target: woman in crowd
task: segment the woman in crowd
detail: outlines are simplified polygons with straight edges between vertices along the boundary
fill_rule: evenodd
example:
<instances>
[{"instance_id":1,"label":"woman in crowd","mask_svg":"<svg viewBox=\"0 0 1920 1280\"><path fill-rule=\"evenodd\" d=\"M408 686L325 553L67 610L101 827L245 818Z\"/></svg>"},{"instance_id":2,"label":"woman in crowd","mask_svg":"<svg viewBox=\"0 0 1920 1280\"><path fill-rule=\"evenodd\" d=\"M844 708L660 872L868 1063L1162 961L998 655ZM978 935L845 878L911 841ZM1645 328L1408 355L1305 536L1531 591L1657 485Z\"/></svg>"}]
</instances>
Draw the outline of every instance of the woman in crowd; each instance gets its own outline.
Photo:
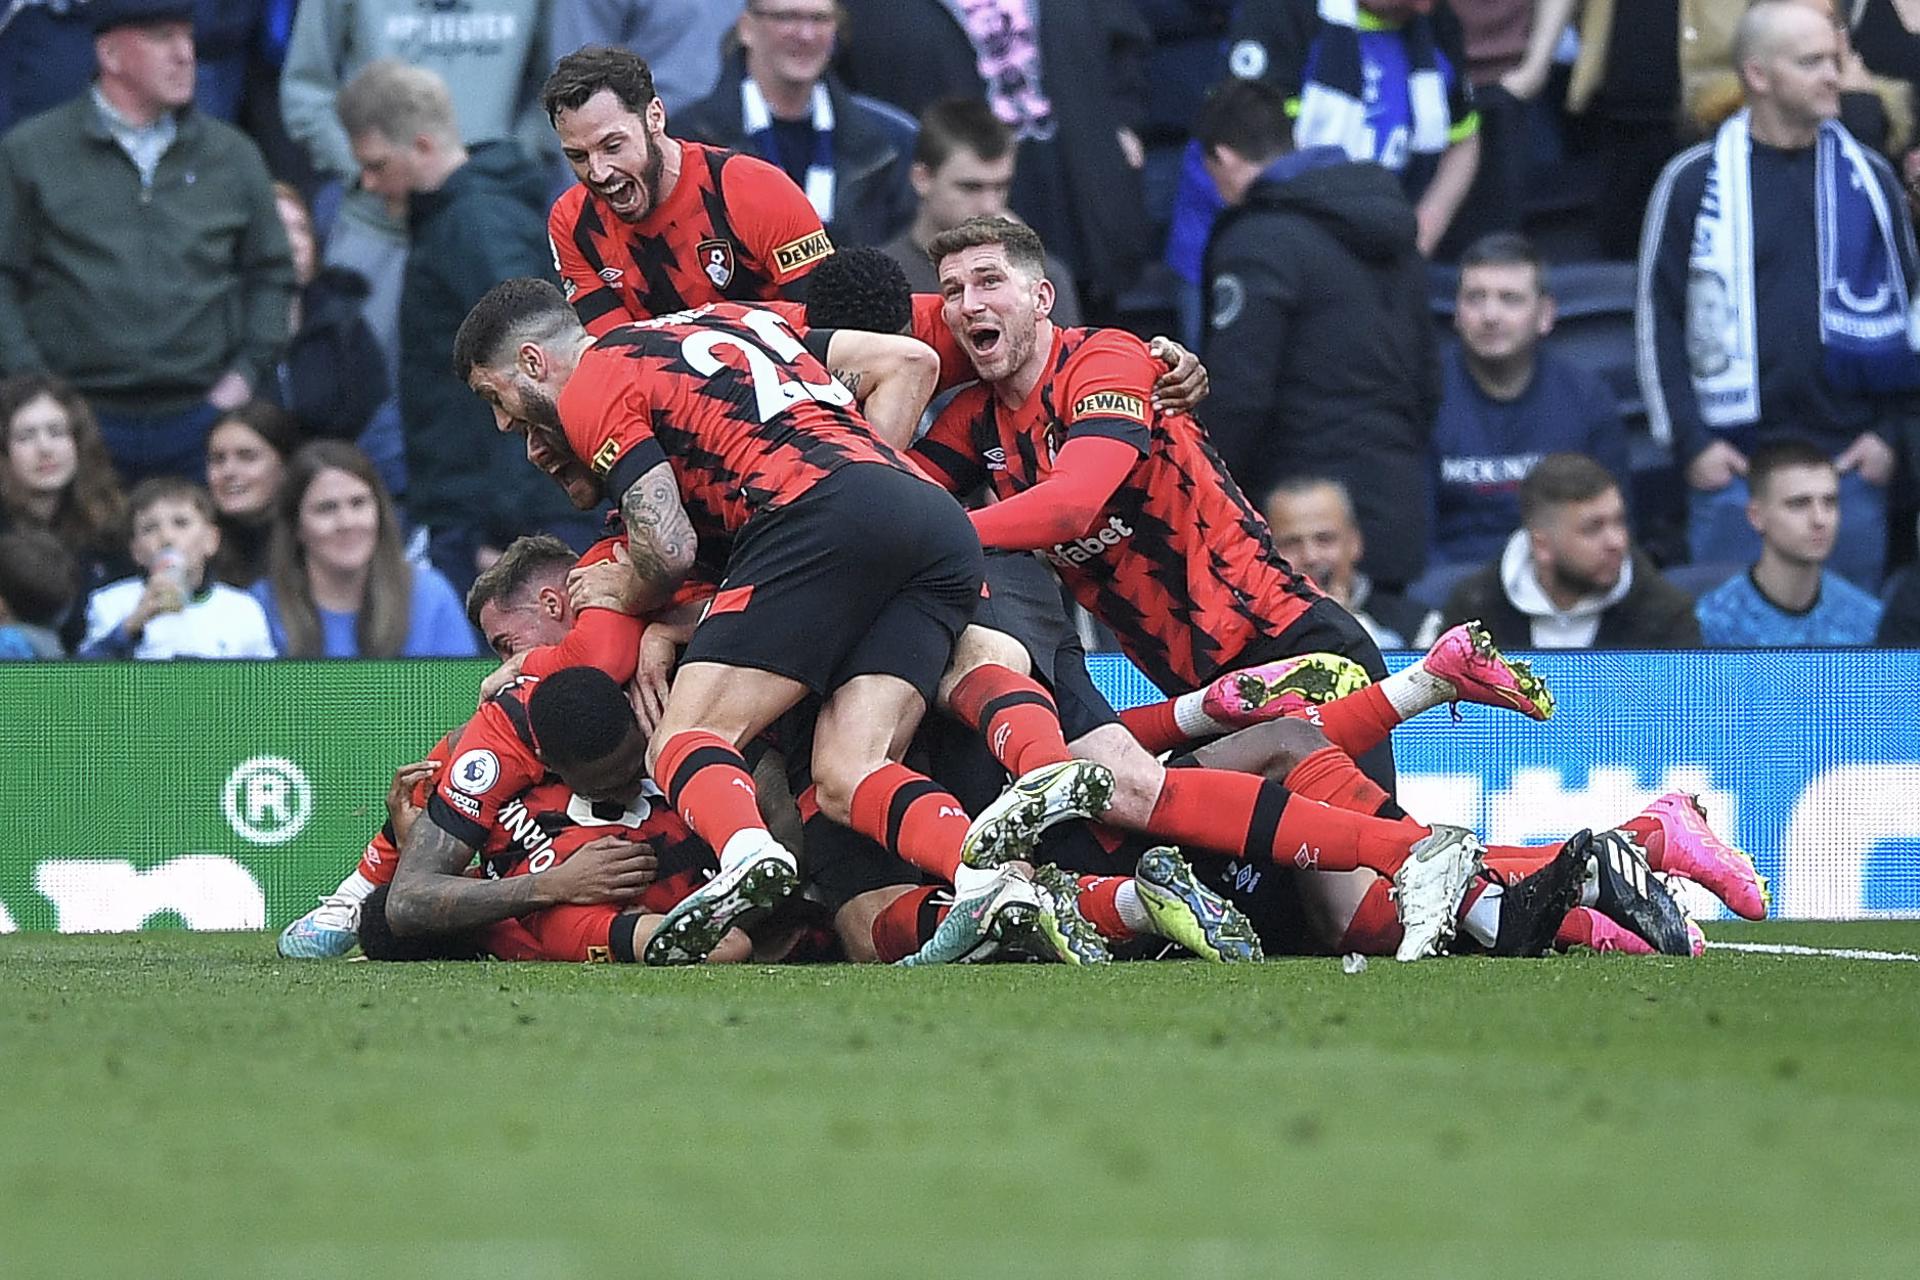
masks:
<instances>
[{"instance_id":1,"label":"woman in crowd","mask_svg":"<svg viewBox=\"0 0 1920 1280\"><path fill-rule=\"evenodd\" d=\"M27 375L0 383L0 424L4 424L6 459L0 470L0 529L45 529L58 537L78 563L78 577L72 599L84 601L89 591L132 571L127 555L126 502L95 418L83 399L62 381L43 375ZM79 640L85 624L84 611L74 607L55 626L62 641L70 650Z\"/></svg>"},{"instance_id":2,"label":"woman in crowd","mask_svg":"<svg viewBox=\"0 0 1920 1280\"><path fill-rule=\"evenodd\" d=\"M222 415L214 424L207 441L207 488L213 500L221 533L221 544L212 566L215 578L245 590L266 575L269 542L286 462L302 441L290 415L270 402L255 399Z\"/></svg>"},{"instance_id":3,"label":"woman in crowd","mask_svg":"<svg viewBox=\"0 0 1920 1280\"><path fill-rule=\"evenodd\" d=\"M367 457L351 444L323 439L300 448L287 463L268 555L268 573L252 590L267 612L272 637L283 656L312 658L470 656L478 652L477 641L453 588L433 569L406 560L393 503Z\"/></svg>"}]
</instances>

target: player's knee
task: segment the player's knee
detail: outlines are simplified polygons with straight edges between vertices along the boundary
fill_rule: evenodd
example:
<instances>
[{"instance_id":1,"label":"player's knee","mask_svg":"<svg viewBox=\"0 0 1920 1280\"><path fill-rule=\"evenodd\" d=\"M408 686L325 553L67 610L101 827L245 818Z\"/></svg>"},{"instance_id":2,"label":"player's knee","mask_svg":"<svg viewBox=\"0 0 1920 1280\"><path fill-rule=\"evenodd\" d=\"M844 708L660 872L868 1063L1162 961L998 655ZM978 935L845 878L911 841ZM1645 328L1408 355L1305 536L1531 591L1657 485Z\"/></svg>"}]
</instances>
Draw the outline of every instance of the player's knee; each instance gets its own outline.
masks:
<instances>
[{"instance_id":1,"label":"player's knee","mask_svg":"<svg viewBox=\"0 0 1920 1280\"><path fill-rule=\"evenodd\" d=\"M1107 819L1128 826L1142 826L1148 821L1158 800L1165 779L1165 767L1119 725L1109 725L1075 740L1070 746L1076 756L1103 764L1112 772L1115 782L1114 794L1106 812Z\"/></svg>"},{"instance_id":2,"label":"player's knee","mask_svg":"<svg viewBox=\"0 0 1920 1280\"><path fill-rule=\"evenodd\" d=\"M871 769L854 770L836 766L823 769L821 761L816 758L814 765L814 785L815 799L821 813L831 820L842 825L850 825L854 793Z\"/></svg>"},{"instance_id":3,"label":"player's knee","mask_svg":"<svg viewBox=\"0 0 1920 1280\"><path fill-rule=\"evenodd\" d=\"M1319 727L1306 720L1288 717L1255 726L1232 736L1246 738L1245 746L1249 763L1242 771L1256 774L1280 782L1302 759L1331 744Z\"/></svg>"},{"instance_id":4,"label":"player's knee","mask_svg":"<svg viewBox=\"0 0 1920 1280\"><path fill-rule=\"evenodd\" d=\"M1024 646L1007 634L971 623L959 636L947 669L940 682L937 696L941 705L946 703L954 686L970 672L986 665L1002 666L1022 675L1030 675L1032 670L1031 660Z\"/></svg>"}]
</instances>

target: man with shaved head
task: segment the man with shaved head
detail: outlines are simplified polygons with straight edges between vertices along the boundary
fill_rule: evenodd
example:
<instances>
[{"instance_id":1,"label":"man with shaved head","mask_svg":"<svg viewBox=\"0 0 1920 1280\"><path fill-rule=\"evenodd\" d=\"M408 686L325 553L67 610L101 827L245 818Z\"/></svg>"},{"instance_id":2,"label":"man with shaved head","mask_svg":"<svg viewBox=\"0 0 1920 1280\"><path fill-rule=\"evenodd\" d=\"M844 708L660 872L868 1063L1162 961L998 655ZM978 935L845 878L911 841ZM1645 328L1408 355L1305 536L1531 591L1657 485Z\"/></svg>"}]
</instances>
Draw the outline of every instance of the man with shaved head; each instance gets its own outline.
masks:
<instances>
[{"instance_id":1,"label":"man with shaved head","mask_svg":"<svg viewBox=\"0 0 1920 1280\"><path fill-rule=\"evenodd\" d=\"M1733 48L1745 105L1710 140L1679 155L1663 172L1648 209L1640 262L1637 322L1641 382L1654 434L1668 436L1689 487L1689 543L1695 561L1752 562L1760 549L1747 515L1747 458L1757 445L1796 435L1817 443L1840 472L1843 527L1851 531L1830 562L1835 571L1870 590L1877 588L1886 558L1887 492L1899 439L1920 410L1920 366L1910 321L1920 268L1901 185L1888 165L1839 124L1840 47L1831 16L1804 0L1760 0L1741 18Z\"/></svg>"}]
</instances>

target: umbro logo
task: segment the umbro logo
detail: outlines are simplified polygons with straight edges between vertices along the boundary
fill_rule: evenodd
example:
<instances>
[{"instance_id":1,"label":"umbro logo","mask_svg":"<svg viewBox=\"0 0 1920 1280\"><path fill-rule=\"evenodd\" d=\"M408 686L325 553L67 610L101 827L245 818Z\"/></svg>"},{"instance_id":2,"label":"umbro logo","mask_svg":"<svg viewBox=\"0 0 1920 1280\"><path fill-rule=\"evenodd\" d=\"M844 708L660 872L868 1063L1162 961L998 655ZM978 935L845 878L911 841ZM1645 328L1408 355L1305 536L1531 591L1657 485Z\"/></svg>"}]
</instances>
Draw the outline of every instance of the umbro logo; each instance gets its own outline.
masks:
<instances>
[{"instance_id":1,"label":"umbro logo","mask_svg":"<svg viewBox=\"0 0 1920 1280\"><path fill-rule=\"evenodd\" d=\"M623 270L613 267L602 267L597 274L607 284L617 284L623 277Z\"/></svg>"},{"instance_id":2,"label":"umbro logo","mask_svg":"<svg viewBox=\"0 0 1920 1280\"><path fill-rule=\"evenodd\" d=\"M987 469L994 471L1006 471L1006 457L1004 448L995 447L987 450L984 456Z\"/></svg>"}]
</instances>

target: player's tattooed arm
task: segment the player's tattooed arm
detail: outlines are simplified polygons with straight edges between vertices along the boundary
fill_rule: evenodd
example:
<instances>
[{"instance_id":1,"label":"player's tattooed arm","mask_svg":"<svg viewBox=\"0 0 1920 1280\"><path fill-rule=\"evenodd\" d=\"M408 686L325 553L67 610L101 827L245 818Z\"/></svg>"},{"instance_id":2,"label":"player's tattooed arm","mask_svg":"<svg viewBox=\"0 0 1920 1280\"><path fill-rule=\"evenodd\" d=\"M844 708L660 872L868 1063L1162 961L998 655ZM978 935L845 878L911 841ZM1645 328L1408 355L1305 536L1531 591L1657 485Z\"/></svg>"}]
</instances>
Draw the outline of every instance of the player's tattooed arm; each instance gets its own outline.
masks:
<instances>
[{"instance_id":1,"label":"player's tattooed arm","mask_svg":"<svg viewBox=\"0 0 1920 1280\"><path fill-rule=\"evenodd\" d=\"M439 935L467 931L553 905L542 876L531 875L492 880L464 876L474 849L433 820L424 816L407 834L394 875L387 904L388 925L396 936Z\"/></svg>"},{"instance_id":2,"label":"player's tattooed arm","mask_svg":"<svg viewBox=\"0 0 1920 1280\"><path fill-rule=\"evenodd\" d=\"M911 446L921 416L938 385L940 359L931 347L909 336L835 329L827 349L827 363L834 376L855 395L873 432L889 444L903 451Z\"/></svg>"},{"instance_id":3,"label":"player's tattooed arm","mask_svg":"<svg viewBox=\"0 0 1920 1280\"><path fill-rule=\"evenodd\" d=\"M678 486L668 461L662 461L640 476L621 498L620 507L628 537L628 548L632 569L648 592L646 607L655 607L664 602L693 567L698 541L679 495Z\"/></svg>"}]
</instances>

